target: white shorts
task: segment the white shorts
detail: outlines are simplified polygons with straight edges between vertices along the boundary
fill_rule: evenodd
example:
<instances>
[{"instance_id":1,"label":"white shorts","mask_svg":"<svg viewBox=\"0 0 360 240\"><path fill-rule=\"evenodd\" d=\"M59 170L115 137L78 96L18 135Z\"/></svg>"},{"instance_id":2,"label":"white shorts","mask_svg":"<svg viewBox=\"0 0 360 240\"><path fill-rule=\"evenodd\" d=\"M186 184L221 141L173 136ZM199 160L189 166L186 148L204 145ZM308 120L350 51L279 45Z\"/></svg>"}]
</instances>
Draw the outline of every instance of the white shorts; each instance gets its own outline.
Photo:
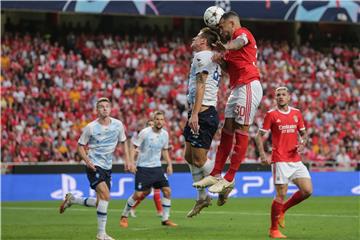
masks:
<instances>
[{"instance_id":1,"label":"white shorts","mask_svg":"<svg viewBox=\"0 0 360 240\"><path fill-rule=\"evenodd\" d=\"M307 178L311 179L309 172L305 165L300 161L298 162L276 162L271 165L273 174L274 184L287 184L295 179L300 178Z\"/></svg>"},{"instance_id":2,"label":"white shorts","mask_svg":"<svg viewBox=\"0 0 360 240\"><path fill-rule=\"evenodd\" d=\"M236 122L242 125L250 125L253 123L254 117L259 105L263 95L263 90L259 80L255 80L245 85L241 85L234 88L231 92L226 105L225 110L225 118L234 118Z\"/></svg>"}]
</instances>

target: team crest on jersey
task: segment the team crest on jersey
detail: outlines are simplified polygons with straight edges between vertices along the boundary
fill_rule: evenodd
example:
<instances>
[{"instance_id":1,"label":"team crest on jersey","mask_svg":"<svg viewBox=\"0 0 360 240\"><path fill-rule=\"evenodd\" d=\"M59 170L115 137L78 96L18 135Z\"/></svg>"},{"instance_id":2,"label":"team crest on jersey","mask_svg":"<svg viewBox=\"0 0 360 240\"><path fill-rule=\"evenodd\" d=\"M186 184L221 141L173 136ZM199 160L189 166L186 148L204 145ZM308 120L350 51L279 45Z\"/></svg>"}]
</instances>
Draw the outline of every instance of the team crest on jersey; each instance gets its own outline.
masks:
<instances>
[{"instance_id":1,"label":"team crest on jersey","mask_svg":"<svg viewBox=\"0 0 360 240\"><path fill-rule=\"evenodd\" d=\"M142 182L138 183L138 189L142 189L142 183L140 183Z\"/></svg>"},{"instance_id":2,"label":"team crest on jersey","mask_svg":"<svg viewBox=\"0 0 360 240\"><path fill-rule=\"evenodd\" d=\"M298 121L298 117L297 116L293 116L294 121L297 123Z\"/></svg>"}]
</instances>

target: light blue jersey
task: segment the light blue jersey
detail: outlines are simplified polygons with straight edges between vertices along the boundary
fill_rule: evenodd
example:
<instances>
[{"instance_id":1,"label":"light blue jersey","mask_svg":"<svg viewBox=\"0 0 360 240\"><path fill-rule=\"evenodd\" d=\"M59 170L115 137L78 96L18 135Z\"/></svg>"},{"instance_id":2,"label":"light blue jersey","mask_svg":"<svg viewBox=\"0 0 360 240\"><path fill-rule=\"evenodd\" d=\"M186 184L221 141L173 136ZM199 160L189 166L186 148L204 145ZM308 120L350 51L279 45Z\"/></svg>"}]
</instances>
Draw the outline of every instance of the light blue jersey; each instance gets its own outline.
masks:
<instances>
[{"instance_id":1,"label":"light blue jersey","mask_svg":"<svg viewBox=\"0 0 360 240\"><path fill-rule=\"evenodd\" d=\"M205 51L198 52L194 55L191 67L188 83L188 93L187 98L189 105L193 105L195 103L196 85L196 74L204 72L208 73L208 75L205 84L205 88L204 97L201 105L212 106L216 107L217 103L217 94L220 81L221 77L221 71L220 66L216 63L212 61L213 52L208 50L203 50Z\"/></svg>"},{"instance_id":2,"label":"light blue jersey","mask_svg":"<svg viewBox=\"0 0 360 240\"><path fill-rule=\"evenodd\" d=\"M126 141L125 130L122 121L110 117L111 121L110 125L106 126L100 124L97 119L86 126L83 130L83 132L78 142L81 145L88 145L89 149L88 155L93 164L102 168L109 171L112 167L113 154L118 143Z\"/></svg>"},{"instance_id":3,"label":"light blue jersey","mask_svg":"<svg viewBox=\"0 0 360 240\"><path fill-rule=\"evenodd\" d=\"M137 137L132 140L133 144L138 147L139 152L137 159L137 166L142 167L161 167L161 156L162 150L169 149L169 138L167 130L162 129L157 133L153 131L152 127L147 127L141 131Z\"/></svg>"}]
</instances>

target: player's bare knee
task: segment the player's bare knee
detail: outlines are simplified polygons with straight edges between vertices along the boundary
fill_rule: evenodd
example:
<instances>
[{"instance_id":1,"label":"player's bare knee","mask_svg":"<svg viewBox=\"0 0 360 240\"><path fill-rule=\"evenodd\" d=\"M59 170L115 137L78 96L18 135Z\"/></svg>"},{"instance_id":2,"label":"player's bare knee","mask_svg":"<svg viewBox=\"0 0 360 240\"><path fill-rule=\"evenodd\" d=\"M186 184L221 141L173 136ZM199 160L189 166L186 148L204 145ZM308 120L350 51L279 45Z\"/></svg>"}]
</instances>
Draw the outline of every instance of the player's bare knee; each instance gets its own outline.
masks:
<instances>
[{"instance_id":1,"label":"player's bare knee","mask_svg":"<svg viewBox=\"0 0 360 240\"><path fill-rule=\"evenodd\" d=\"M286 194L281 194L279 195L280 194L276 195L275 199L274 200L280 203L282 203L286 200L285 199Z\"/></svg>"},{"instance_id":2,"label":"player's bare knee","mask_svg":"<svg viewBox=\"0 0 360 240\"><path fill-rule=\"evenodd\" d=\"M136 200L137 200L141 199L144 194L144 192L136 191L133 195L133 199Z\"/></svg>"},{"instance_id":3,"label":"player's bare knee","mask_svg":"<svg viewBox=\"0 0 360 240\"><path fill-rule=\"evenodd\" d=\"M239 130L243 131L248 132L250 127L249 125L246 125L235 123L235 127L238 131Z\"/></svg>"},{"instance_id":4,"label":"player's bare knee","mask_svg":"<svg viewBox=\"0 0 360 240\"><path fill-rule=\"evenodd\" d=\"M167 187L166 188L162 188L162 191L165 198L170 198L171 196L171 189Z\"/></svg>"},{"instance_id":5,"label":"player's bare knee","mask_svg":"<svg viewBox=\"0 0 360 240\"><path fill-rule=\"evenodd\" d=\"M195 167L199 168L203 167L205 163L207 158L203 156L200 156L196 154L194 155L193 156L193 163L192 163Z\"/></svg>"},{"instance_id":6,"label":"player's bare knee","mask_svg":"<svg viewBox=\"0 0 360 240\"><path fill-rule=\"evenodd\" d=\"M99 195L99 199L107 201L111 200L110 199L110 193L108 192L103 191L98 194Z\"/></svg>"},{"instance_id":7,"label":"player's bare knee","mask_svg":"<svg viewBox=\"0 0 360 240\"><path fill-rule=\"evenodd\" d=\"M311 196L312 194L312 188L305 188L301 190L301 192L304 198L307 198Z\"/></svg>"},{"instance_id":8,"label":"player's bare knee","mask_svg":"<svg viewBox=\"0 0 360 240\"><path fill-rule=\"evenodd\" d=\"M207 151L203 151L202 149L198 149L195 151L193 151L192 156L193 165L198 168L199 168L203 167L207 160Z\"/></svg>"},{"instance_id":9,"label":"player's bare knee","mask_svg":"<svg viewBox=\"0 0 360 240\"><path fill-rule=\"evenodd\" d=\"M192 158L190 153L185 152L185 153L184 157L187 163L192 164L193 164Z\"/></svg>"}]
</instances>

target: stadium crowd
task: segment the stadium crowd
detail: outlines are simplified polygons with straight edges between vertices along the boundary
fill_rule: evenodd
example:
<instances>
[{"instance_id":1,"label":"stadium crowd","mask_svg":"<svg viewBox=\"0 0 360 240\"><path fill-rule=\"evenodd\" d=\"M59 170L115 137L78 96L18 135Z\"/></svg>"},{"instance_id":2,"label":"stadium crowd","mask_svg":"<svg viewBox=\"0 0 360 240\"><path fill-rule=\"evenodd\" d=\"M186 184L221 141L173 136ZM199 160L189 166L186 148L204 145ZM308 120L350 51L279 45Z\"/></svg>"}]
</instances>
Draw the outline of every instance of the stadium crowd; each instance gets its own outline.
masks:
<instances>
[{"instance_id":1,"label":"stadium crowd","mask_svg":"<svg viewBox=\"0 0 360 240\"><path fill-rule=\"evenodd\" d=\"M188 71L192 54L189 46L184 39L177 37L160 42L154 38L137 37L133 39L123 35L99 34L68 34L63 42L50 41L46 36L4 32L2 39L1 51L1 162L77 162L79 158L76 153L77 141L82 128L90 121L96 118L95 103L99 97L105 96L113 100L112 116L123 121L127 129L127 134L131 138L143 127L155 109L164 110L167 120L166 127L169 131L171 142L171 158L177 162L183 163L184 139L181 132L187 120L186 97ZM337 166L350 167L355 165L360 158L360 54L359 49L337 44L329 49L314 49L310 45L292 46L286 42L258 41L258 60L264 92L264 96L250 135L254 137L266 111L273 106L273 90L280 85L286 85L292 92L292 105L302 110L310 138L304 159L317 166ZM228 92L226 77L221 84L218 109L222 120ZM248 149L246 162L259 162L253 139ZM219 133L213 142L209 157L214 158L219 139ZM121 162L122 153L120 149L116 154L116 162Z\"/></svg>"}]
</instances>

